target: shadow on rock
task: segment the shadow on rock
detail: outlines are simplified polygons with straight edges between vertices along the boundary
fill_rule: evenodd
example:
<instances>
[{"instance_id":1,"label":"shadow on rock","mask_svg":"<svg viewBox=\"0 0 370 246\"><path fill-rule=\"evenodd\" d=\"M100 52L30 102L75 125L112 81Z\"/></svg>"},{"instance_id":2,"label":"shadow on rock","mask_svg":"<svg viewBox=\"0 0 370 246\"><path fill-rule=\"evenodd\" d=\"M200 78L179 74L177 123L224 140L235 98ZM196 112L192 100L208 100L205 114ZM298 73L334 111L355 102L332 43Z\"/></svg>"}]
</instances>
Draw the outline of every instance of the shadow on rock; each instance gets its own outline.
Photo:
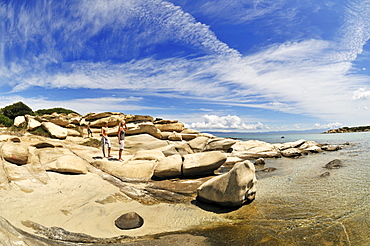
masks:
<instances>
[{"instance_id":1,"label":"shadow on rock","mask_svg":"<svg viewBox=\"0 0 370 246\"><path fill-rule=\"evenodd\" d=\"M197 200L194 200L190 203L192 204L206 211L207 211L219 214L226 213L228 213L239 209L240 207L241 206L235 207L223 207L216 204L213 204L201 202Z\"/></svg>"}]
</instances>

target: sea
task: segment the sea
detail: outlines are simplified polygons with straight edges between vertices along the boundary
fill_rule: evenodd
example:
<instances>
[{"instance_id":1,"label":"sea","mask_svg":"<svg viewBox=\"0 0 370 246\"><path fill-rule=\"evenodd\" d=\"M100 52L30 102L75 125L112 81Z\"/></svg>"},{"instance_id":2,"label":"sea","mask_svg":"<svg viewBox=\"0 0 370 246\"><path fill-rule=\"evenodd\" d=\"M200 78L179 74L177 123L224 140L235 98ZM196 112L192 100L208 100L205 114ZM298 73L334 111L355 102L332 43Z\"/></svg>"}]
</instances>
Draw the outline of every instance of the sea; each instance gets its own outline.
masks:
<instances>
[{"instance_id":1,"label":"sea","mask_svg":"<svg viewBox=\"0 0 370 246\"><path fill-rule=\"evenodd\" d=\"M303 139L325 144L341 145L341 149L337 151L327 151L320 153L306 155L298 158L271 158L265 159L266 164L261 167L256 167L256 175L258 180L256 199L251 203L233 211L220 211L216 213L225 213L234 223L215 225L211 228L205 228L195 233L207 237L211 245L359 245L370 246L370 132L324 134L320 133L259 133L211 133L218 137L239 139L243 141L252 140L258 140L271 143L283 143ZM327 163L338 158L342 163L342 167L335 169L323 168ZM261 171L267 167L272 167L277 170L270 172Z\"/></svg>"}]
</instances>

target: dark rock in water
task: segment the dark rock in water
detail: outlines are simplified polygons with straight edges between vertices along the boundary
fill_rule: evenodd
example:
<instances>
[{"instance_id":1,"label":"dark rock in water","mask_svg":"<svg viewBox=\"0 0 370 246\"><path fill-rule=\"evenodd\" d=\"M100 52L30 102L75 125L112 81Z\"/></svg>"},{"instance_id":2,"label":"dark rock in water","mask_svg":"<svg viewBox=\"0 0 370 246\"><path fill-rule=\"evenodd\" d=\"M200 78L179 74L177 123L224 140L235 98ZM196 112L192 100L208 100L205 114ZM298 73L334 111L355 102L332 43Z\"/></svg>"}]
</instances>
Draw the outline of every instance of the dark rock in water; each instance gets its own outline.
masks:
<instances>
[{"instance_id":1,"label":"dark rock in water","mask_svg":"<svg viewBox=\"0 0 370 246\"><path fill-rule=\"evenodd\" d=\"M262 158L257 159L254 163L254 165L265 165L265 160Z\"/></svg>"},{"instance_id":2,"label":"dark rock in water","mask_svg":"<svg viewBox=\"0 0 370 246\"><path fill-rule=\"evenodd\" d=\"M323 150L328 151L336 151L341 149L340 146L336 145L325 145L321 147Z\"/></svg>"},{"instance_id":3,"label":"dark rock in water","mask_svg":"<svg viewBox=\"0 0 370 246\"><path fill-rule=\"evenodd\" d=\"M320 177L325 177L330 175L330 172L325 172L321 174Z\"/></svg>"},{"instance_id":4,"label":"dark rock in water","mask_svg":"<svg viewBox=\"0 0 370 246\"><path fill-rule=\"evenodd\" d=\"M260 171L267 172L271 172L277 170L277 169L273 167L270 167L266 168Z\"/></svg>"},{"instance_id":5,"label":"dark rock in water","mask_svg":"<svg viewBox=\"0 0 370 246\"><path fill-rule=\"evenodd\" d=\"M115 224L119 229L125 230L138 228L142 226L144 222L143 218L141 216L134 212L130 212L120 216L120 217L116 219Z\"/></svg>"},{"instance_id":6,"label":"dark rock in water","mask_svg":"<svg viewBox=\"0 0 370 246\"><path fill-rule=\"evenodd\" d=\"M342 167L342 161L338 159L335 159L326 164L324 168L332 169L336 169Z\"/></svg>"}]
</instances>

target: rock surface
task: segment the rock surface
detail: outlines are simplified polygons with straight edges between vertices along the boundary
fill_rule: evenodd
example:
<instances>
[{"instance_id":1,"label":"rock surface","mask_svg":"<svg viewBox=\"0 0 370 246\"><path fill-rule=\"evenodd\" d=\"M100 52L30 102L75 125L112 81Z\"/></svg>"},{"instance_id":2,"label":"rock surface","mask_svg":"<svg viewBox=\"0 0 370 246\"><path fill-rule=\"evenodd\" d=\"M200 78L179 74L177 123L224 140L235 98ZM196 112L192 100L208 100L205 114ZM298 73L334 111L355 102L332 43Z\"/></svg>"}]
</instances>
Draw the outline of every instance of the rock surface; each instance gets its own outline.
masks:
<instances>
[{"instance_id":1,"label":"rock surface","mask_svg":"<svg viewBox=\"0 0 370 246\"><path fill-rule=\"evenodd\" d=\"M222 164L226 161L227 157L226 155L218 151L214 151L210 152L198 153L186 155L184 156L183 169L183 175L186 176L191 176L206 175L213 174L214 170L218 169Z\"/></svg>"},{"instance_id":2,"label":"rock surface","mask_svg":"<svg viewBox=\"0 0 370 246\"><path fill-rule=\"evenodd\" d=\"M253 200L255 196L256 190L256 184L257 180L255 174L255 169L253 164L249 161L243 161L235 164L233 168L227 173L213 178L207 181L200 186L197 191L197 200L208 203L214 203L218 204L222 206L231 207L240 206L245 202Z\"/></svg>"},{"instance_id":3,"label":"rock surface","mask_svg":"<svg viewBox=\"0 0 370 246\"><path fill-rule=\"evenodd\" d=\"M90 230L94 234L111 235L115 233L122 234L113 224L119 215L135 210L145 219L145 224L139 230L127 230L134 235L142 230L150 233L185 229L196 220L196 225L215 220L213 214L204 213L190 203L197 196L198 201L214 203L216 206L237 207L253 199L256 192L256 180L254 166L249 160L256 160L256 165L263 165L265 161L257 158L283 157L307 154L341 149L338 145L321 145L311 141L301 140L280 144L272 144L254 140L244 141L220 138L194 130L184 128L183 123L167 120L155 120L149 116L127 115L120 113L105 112L98 114L93 113L83 116L75 115L55 114L38 117L25 116L28 130L32 130L49 125L56 129L52 139L26 133L17 137L10 135L0 135L1 158L0 163L0 191L7 204L16 204L14 212L3 203L1 215L6 214L17 226L23 228L20 221L31 219L52 227L48 228L29 221L25 224L31 228L40 228L37 232L53 239L42 239L50 245L60 238L78 240L91 243L120 242L121 238L107 239L97 239L81 233L72 233L56 226L62 226L72 231ZM117 124L124 119L128 123L129 129L125 138L124 161L120 162L115 158L106 159L102 157L99 141L100 126L105 120L110 123L109 132L113 156L117 157L119 146L117 140ZM85 139L87 122L93 123L94 138ZM212 178L208 177L230 168L229 172ZM276 169L270 167L259 171L269 172ZM27 240L18 238L20 244L24 242L31 245ZM6 238L14 238L10 234L0 236ZM94 143L94 147L82 146ZM35 236L35 245L40 242ZM167 216L173 218L168 223ZM155 223L163 223L157 228ZM333 168L338 168L334 162ZM94 226L99 229L91 230ZM39 212L34 213L36 207ZM28 235L33 236L30 230Z\"/></svg>"}]
</instances>

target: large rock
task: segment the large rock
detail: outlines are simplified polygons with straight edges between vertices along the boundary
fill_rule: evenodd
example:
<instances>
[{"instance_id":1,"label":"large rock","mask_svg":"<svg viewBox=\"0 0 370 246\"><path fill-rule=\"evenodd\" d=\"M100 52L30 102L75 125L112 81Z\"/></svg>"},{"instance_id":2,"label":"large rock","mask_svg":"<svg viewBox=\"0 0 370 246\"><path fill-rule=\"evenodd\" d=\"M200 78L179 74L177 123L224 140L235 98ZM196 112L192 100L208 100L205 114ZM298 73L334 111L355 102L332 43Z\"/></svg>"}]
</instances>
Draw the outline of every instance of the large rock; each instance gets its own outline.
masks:
<instances>
[{"instance_id":1,"label":"large rock","mask_svg":"<svg viewBox=\"0 0 370 246\"><path fill-rule=\"evenodd\" d=\"M184 124L179 122L175 123L163 124L155 124L156 128L163 132L173 132L173 131L177 132L181 132L184 128Z\"/></svg>"},{"instance_id":2,"label":"large rock","mask_svg":"<svg viewBox=\"0 0 370 246\"><path fill-rule=\"evenodd\" d=\"M135 161L131 161L124 163L116 161L102 160L97 160L93 162L92 161L92 165L113 176L125 181L133 180L142 181L147 181L151 179L153 175L155 166L156 166L156 162L154 161L139 160Z\"/></svg>"},{"instance_id":3,"label":"large rock","mask_svg":"<svg viewBox=\"0 0 370 246\"><path fill-rule=\"evenodd\" d=\"M127 122L153 122L154 120L152 116L146 115L135 115L129 114L125 116L126 123Z\"/></svg>"},{"instance_id":4,"label":"large rock","mask_svg":"<svg viewBox=\"0 0 370 246\"><path fill-rule=\"evenodd\" d=\"M84 120L89 121L93 121L98 119L110 117L113 113L109 112L103 112L101 113L90 113L84 116L83 117Z\"/></svg>"},{"instance_id":5,"label":"large rock","mask_svg":"<svg viewBox=\"0 0 370 246\"><path fill-rule=\"evenodd\" d=\"M306 140L302 139L292 142L288 142L280 144L273 144L275 147L281 151L286 149L293 148L297 148L304 144L305 142L306 144Z\"/></svg>"},{"instance_id":6,"label":"large rock","mask_svg":"<svg viewBox=\"0 0 370 246\"><path fill-rule=\"evenodd\" d=\"M116 126L125 119L124 115L123 114L121 115L112 115L106 118L101 118L91 122L91 127L99 128L103 126L106 121L108 123L108 127L114 127Z\"/></svg>"},{"instance_id":7,"label":"large rock","mask_svg":"<svg viewBox=\"0 0 370 246\"><path fill-rule=\"evenodd\" d=\"M158 161L164 158L165 158L165 156L161 150L143 150L136 152L132 159L133 160L153 160Z\"/></svg>"},{"instance_id":8,"label":"large rock","mask_svg":"<svg viewBox=\"0 0 370 246\"><path fill-rule=\"evenodd\" d=\"M233 146L237 141L238 140L220 138L215 138L217 139L209 139L206 146L205 145L205 150L221 150L226 152L230 150L231 146Z\"/></svg>"},{"instance_id":9,"label":"large rock","mask_svg":"<svg viewBox=\"0 0 370 246\"><path fill-rule=\"evenodd\" d=\"M159 139L161 139L162 138L161 131L156 128L153 123L149 122L146 123L135 124L131 124L133 123L127 124L128 130L126 131L126 135L149 134Z\"/></svg>"},{"instance_id":10,"label":"large rock","mask_svg":"<svg viewBox=\"0 0 370 246\"><path fill-rule=\"evenodd\" d=\"M249 161L243 161L235 164L233 168L227 173L213 178L207 181L200 186L197 191L197 200L203 202L220 204L218 205L229 207L237 207L242 205L246 202L251 201L255 198L257 180L255 174L255 168L253 164Z\"/></svg>"},{"instance_id":11,"label":"large rock","mask_svg":"<svg viewBox=\"0 0 370 246\"><path fill-rule=\"evenodd\" d=\"M71 129L67 129L67 135L69 136L80 137L81 135L81 133L76 130Z\"/></svg>"},{"instance_id":12,"label":"large rock","mask_svg":"<svg viewBox=\"0 0 370 246\"><path fill-rule=\"evenodd\" d=\"M302 151L300 149L296 148L290 148L286 149L282 151L281 150L281 154L285 157L295 157L300 156L302 155Z\"/></svg>"},{"instance_id":13,"label":"large rock","mask_svg":"<svg viewBox=\"0 0 370 246\"><path fill-rule=\"evenodd\" d=\"M247 141L243 141L237 142L232 146L233 150L232 155L238 157L242 159L249 159L256 158L254 159L263 158L281 157L281 154L279 150L273 145L272 144L257 140L249 140Z\"/></svg>"},{"instance_id":14,"label":"large rock","mask_svg":"<svg viewBox=\"0 0 370 246\"><path fill-rule=\"evenodd\" d=\"M125 151L127 151L131 153L135 153L140 150L146 150L166 148L168 147L168 142L166 141L160 140L148 134L139 134L141 135L127 136L125 138Z\"/></svg>"},{"instance_id":15,"label":"large rock","mask_svg":"<svg viewBox=\"0 0 370 246\"><path fill-rule=\"evenodd\" d=\"M174 146L178 153L182 156L183 156L190 154L194 154L194 152L191 147L190 147L188 143L184 142L171 142L171 145Z\"/></svg>"},{"instance_id":16,"label":"large rock","mask_svg":"<svg viewBox=\"0 0 370 246\"><path fill-rule=\"evenodd\" d=\"M57 116L55 117L49 118L48 121L53 123L59 126L65 127L70 124L72 123L70 122L69 118L61 116Z\"/></svg>"},{"instance_id":17,"label":"large rock","mask_svg":"<svg viewBox=\"0 0 370 246\"><path fill-rule=\"evenodd\" d=\"M172 132L167 138L169 139L167 140L174 141L180 141L184 140L182 138L182 134L176 132Z\"/></svg>"},{"instance_id":18,"label":"large rock","mask_svg":"<svg viewBox=\"0 0 370 246\"><path fill-rule=\"evenodd\" d=\"M33 117L28 115L26 115L27 121L27 130L31 131L36 129L37 128L41 126L41 123Z\"/></svg>"},{"instance_id":19,"label":"large rock","mask_svg":"<svg viewBox=\"0 0 370 246\"><path fill-rule=\"evenodd\" d=\"M169 178L181 176L182 174L181 169L182 171L182 157L179 155L173 155L167 157L160 160L155 168L154 172L154 176L161 178Z\"/></svg>"},{"instance_id":20,"label":"large rock","mask_svg":"<svg viewBox=\"0 0 370 246\"><path fill-rule=\"evenodd\" d=\"M324 151L318 146L312 146L307 148L304 150L314 153L318 153Z\"/></svg>"},{"instance_id":21,"label":"large rock","mask_svg":"<svg viewBox=\"0 0 370 246\"><path fill-rule=\"evenodd\" d=\"M217 169L226 161L227 157L225 154L218 151L210 151L212 152L198 153L186 155L184 156L183 169L183 175L186 176L195 176L200 175L213 174L215 169Z\"/></svg>"},{"instance_id":22,"label":"large rock","mask_svg":"<svg viewBox=\"0 0 370 246\"><path fill-rule=\"evenodd\" d=\"M67 129L66 129L55 124L50 122L42 122L42 127L48 132L49 132L52 137L60 139L64 139L67 137L68 133Z\"/></svg>"},{"instance_id":23,"label":"large rock","mask_svg":"<svg viewBox=\"0 0 370 246\"><path fill-rule=\"evenodd\" d=\"M341 149L339 145L325 145L321 147L323 150L328 151L336 151Z\"/></svg>"},{"instance_id":24,"label":"large rock","mask_svg":"<svg viewBox=\"0 0 370 246\"><path fill-rule=\"evenodd\" d=\"M199 153L204 151L206 145L207 145L209 138L204 136L200 136L188 142L189 146L194 150L192 151Z\"/></svg>"},{"instance_id":25,"label":"large rock","mask_svg":"<svg viewBox=\"0 0 370 246\"><path fill-rule=\"evenodd\" d=\"M18 127L22 127L26 125L27 121L26 123L26 120L24 116L17 116L14 120L14 126Z\"/></svg>"},{"instance_id":26,"label":"large rock","mask_svg":"<svg viewBox=\"0 0 370 246\"><path fill-rule=\"evenodd\" d=\"M1 148L3 158L7 161L15 164L22 165L27 164L29 155L29 150L27 145L22 143L7 142L6 144L5 142Z\"/></svg>"},{"instance_id":27,"label":"large rock","mask_svg":"<svg viewBox=\"0 0 370 246\"><path fill-rule=\"evenodd\" d=\"M60 157L67 155L72 155L73 153L69 150L65 148L56 147L50 143L38 143L36 147L35 154L38 158L41 165L46 165L52 162L54 162ZM50 144L52 146L47 146Z\"/></svg>"},{"instance_id":28,"label":"large rock","mask_svg":"<svg viewBox=\"0 0 370 246\"><path fill-rule=\"evenodd\" d=\"M49 171L53 171L61 173L85 174L88 172L87 167L89 164L88 162L76 156L72 155L66 155L59 157L57 160L46 165L45 164L45 169Z\"/></svg>"}]
</instances>

